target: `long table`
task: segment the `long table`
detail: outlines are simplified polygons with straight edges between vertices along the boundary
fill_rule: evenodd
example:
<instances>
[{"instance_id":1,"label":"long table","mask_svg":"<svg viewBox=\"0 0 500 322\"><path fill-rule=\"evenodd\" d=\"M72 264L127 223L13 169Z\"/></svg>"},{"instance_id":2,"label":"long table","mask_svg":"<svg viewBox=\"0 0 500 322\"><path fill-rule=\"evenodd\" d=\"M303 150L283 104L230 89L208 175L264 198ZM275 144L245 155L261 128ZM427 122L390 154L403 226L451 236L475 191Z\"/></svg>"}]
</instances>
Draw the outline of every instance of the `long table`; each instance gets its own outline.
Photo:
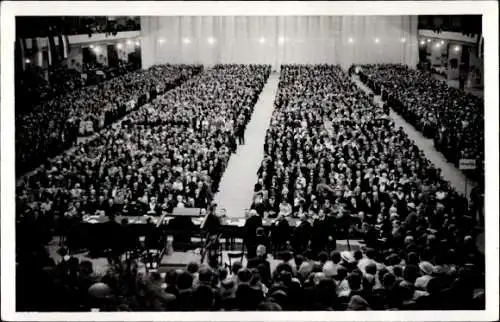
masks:
<instances>
[{"instance_id":1,"label":"long table","mask_svg":"<svg viewBox=\"0 0 500 322\"><path fill-rule=\"evenodd\" d=\"M120 222L124 219L127 219L129 225L146 225L148 222L155 225L164 226L168 226L169 222L177 216L167 215L163 217L146 215L142 216L116 216L115 221ZM221 217L221 226L243 227L247 218L241 217ZM91 224L95 225L104 223L109 221L109 217L102 215L97 216L88 216L83 218L83 224ZM274 218L263 218L262 221L264 227L270 227L277 220ZM196 226L200 226L204 218L201 216L197 217L192 217L191 219ZM294 218L287 218L291 227L300 224L300 219Z\"/></svg>"},{"instance_id":2,"label":"long table","mask_svg":"<svg viewBox=\"0 0 500 322\"><path fill-rule=\"evenodd\" d=\"M119 223L124 219L127 219L129 230L135 240L142 236L149 236L188 235L192 237L204 237L201 227L204 217L200 216L190 218L194 225L188 230L181 230L170 223L173 218L182 216L175 216L170 213L160 217L147 215L141 216L116 216L115 221ZM88 216L84 217L77 231L78 237L77 248L84 249L99 249L104 243L108 242L112 234L109 230L109 225L105 224L109 222L109 217L102 215L97 216ZM232 248L235 244L235 238L244 238L244 226L247 218L242 217L221 217L221 225L218 230L221 237L227 239ZM263 226L268 231L277 219L275 218L262 218ZM301 219L295 218L287 218L291 227L296 227L301 223ZM347 236L338 235L338 239L345 239ZM356 238L353 234L350 238Z\"/></svg>"},{"instance_id":3,"label":"long table","mask_svg":"<svg viewBox=\"0 0 500 322\"><path fill-rule=\"evenodd\" d=\"M203 237L201 226L204 219L202 216L195 217L189 216L194 225L191 229L182 231L170 224L171 220L177 217L186 217L184 216L177 216L170 214L161 217L148 215L140 216L116 216L114 221L121 223L123 219L127 219L129 230L135 240L142 236L163 236L185 234L194 237ZM102 248L104 244L108 243L113 234L109 229L109 217L103 215L85 216L77 230L73 232L73 247L77 249L89 249L89 250ZM246 220L244 217L239 218L229 217L221 217L221 225L218 230L222 237L230 241L231 245L235 245L235 238L244 238L244 227ZM263 227L268 230L277 219L263 218ZM291 226L294 227L300 224L300 220L296 218L289 218L288 220Z\"/></svg>"}]
</instances>

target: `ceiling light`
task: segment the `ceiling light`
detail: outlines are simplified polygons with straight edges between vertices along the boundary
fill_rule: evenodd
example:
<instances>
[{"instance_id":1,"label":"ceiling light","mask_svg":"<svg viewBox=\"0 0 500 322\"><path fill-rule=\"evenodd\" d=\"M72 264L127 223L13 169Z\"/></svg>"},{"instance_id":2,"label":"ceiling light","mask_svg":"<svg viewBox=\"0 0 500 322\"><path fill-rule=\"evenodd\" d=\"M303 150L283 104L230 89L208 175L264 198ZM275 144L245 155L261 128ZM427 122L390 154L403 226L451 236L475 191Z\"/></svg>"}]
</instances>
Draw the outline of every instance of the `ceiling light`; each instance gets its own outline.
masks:
<instances>
[{"instance_id":1,"label":"ceiling light","mask_svg":"<svg viewBox=\"0 0 500 322\"><path fill-rule=\"evenodd\" d=\"M132 41L130 39L126 41L126 43L128 46L132 45Z\"/></svg>"},{"instance_id":2,"label":"ceiling light","mask_svg":"<svg viewBox=\"0 0 500 322\"><path fill-rule=\"evenodd\" d=\"M278 38L278 42L279 44L283 44L285 41L285 37L282 36Z\"/></svg>"},{"instance_id":3,"label":"ceiling light","mask_svg":"<svg viewBox=\"0 0 500 322\"><path fill-rule=\"evenodd\" d=\"M162 44L165 42L165 39L163 38L159 38L158 41L161 45Z\"/></svg>"},{"instance_id":4,"label":"ceiling light","mask_svg":"<svg viewBox=\"0 0 500 322\"><path fill-rule=\"evenodd\" d=\"M216 41L214 37L208 37L207 40L210 45L213 45L215 42Z\"/></svg>"},{"instance_id":5,"label":"ceiling light","mask_svg":"<svg viewBox=\"0 0 500 322\"><path fill-rule=\"evenodd\" d=\"M262 36L259 40L259 41L261 44L265 43L266 39L263 37Z\"/></svg>"},{"instance_id":6,"label":"ceiling light","mask_svg":"<svg viewBox=\"0 0 500 322\"><path fill-rule=\"evenodd\" d=\"M377 44L380 43L380 39L379 38L375 38L374 40L376 44L377 42Z\"/></svg>"},{"instance_id":7,"label":"ceiling light","mask_svg":"<svg viewBox=\"0 0 500 322\"><path fill-rule=\"evenodd\" d=\"M455 46L454 49L455 53L456 52L460 51L460 46Z\"/></svg>"},{"instance_id":8,"label":"ceiling light","mask_svg":"<svg viewBox=\"0 0 500 322\"><path fill-rule=\"evenodd\" d=\"M420 43L421 45L425 45L425 40L421 40Z\"/></svg>"},{"instance_id":9,"label":"ceiling light","mask_svg":"<svg viewBox=\"0 0 500 322\"><path fill-rule=\"evenodd\" d=\"M116 46L118 49L122 49L123 45L121 43L117 43Z\"/></svg>"},{"instance_id":10,"label":"ceiling light","mask_svg":"<svg viewBox=\"0 0 500 322\"><path fill-rule=\"evenodd\" d=\"M353 43L354 41L355 40L351 37L349 37L348 40L349 43Z\"/></svg>"},{"instance_id":11,"label":"ceiling light","mask_svg":"<svg viewBox=\"0 0 500 322\"><path fill-rule=\"evenodd\" d=\"M427 43L430 43L431 41L431 39L427 39Z\"/></svg>"},{"instance_id":12,"label":"ceiling light","mask_svg":"<svg viewBox=\"0 0 500 322\"><path fill-rule=\"evenodd\" d=\"M442 45L446 44L445 43L444 39L443 41L442 39L440 43L442 44L440 45Z\"/></svg>"},{"instance_id":13,"label":"ceiling light","mask_svg":"<svg viewBox=\"0 0 500 322\"><path fill-rule=\"evenodd\" d=\"M192 41L188 38L183 38L182 41L184 44L190 44L191 42Z\"/></svg>"}]
</instances>

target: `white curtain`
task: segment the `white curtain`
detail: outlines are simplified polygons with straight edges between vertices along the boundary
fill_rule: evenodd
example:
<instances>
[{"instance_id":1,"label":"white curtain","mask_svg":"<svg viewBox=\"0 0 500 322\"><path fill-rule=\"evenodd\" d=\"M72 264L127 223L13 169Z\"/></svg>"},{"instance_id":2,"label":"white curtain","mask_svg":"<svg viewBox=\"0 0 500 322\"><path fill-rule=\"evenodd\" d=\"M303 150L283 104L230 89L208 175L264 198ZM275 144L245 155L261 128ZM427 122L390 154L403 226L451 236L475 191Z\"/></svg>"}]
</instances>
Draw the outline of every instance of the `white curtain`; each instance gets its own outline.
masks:
<instances>
[{"instance_id":1,"label":"white curtain","mask_svg":"<svg viewBox=\"0 0 500 322\"><path fill-rule=\"evenodd\" d=\"M418 55L417 28L417 16L224 16L220 17L208 16L165 16L163 17L141 17L142 59L143 69L155 64L170 63L198 63L210 66L217 63L260 63L271 64L276 70L281 64L296 63L306 63L317 64L322 63L339 64L345 67L353 63L401 63L413 66L417 65Z\"/></svg>"}]
</instances>

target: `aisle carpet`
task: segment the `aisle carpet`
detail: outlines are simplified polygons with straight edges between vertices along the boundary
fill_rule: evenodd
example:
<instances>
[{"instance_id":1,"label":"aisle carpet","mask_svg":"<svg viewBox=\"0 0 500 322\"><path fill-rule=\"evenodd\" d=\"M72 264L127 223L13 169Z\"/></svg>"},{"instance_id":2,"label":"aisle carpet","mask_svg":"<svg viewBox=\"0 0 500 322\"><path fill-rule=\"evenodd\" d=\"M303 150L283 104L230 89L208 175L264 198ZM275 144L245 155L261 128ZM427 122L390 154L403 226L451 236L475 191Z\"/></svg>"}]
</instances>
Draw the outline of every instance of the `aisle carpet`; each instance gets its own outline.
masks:
<instances>
[{"instance_id":1,"label":"aisle carpet","mask_svg":"<svg viewBox=\"0 0 500 322\"><path fill-rule=\"evenodd\" d=\"M236 153L232 155L229 161L228 166L221 180L219 191L214 197L219 209L225 209L228 217L243 217L245 210L251 206L254 185L257 181L257 172L264 155L264 145L265 137L274 108L274 101L278 86L279 80L279 73L273 73L270 76L256 104L254 112L248 125L245 134L245 144L239 146Z\"/></svg>"}]
</instances>

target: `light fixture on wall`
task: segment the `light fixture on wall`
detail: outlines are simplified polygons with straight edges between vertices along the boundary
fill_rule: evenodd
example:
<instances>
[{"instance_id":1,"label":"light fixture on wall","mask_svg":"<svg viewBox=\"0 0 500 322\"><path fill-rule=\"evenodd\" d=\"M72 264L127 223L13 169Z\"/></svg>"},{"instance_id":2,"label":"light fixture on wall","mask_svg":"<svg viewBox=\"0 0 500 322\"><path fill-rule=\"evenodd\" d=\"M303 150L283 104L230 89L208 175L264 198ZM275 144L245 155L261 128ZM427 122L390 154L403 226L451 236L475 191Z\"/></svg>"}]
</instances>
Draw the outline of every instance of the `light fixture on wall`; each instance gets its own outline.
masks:
<instances>
[{"instance_id":1,"label":"light fixture on wall","mask_svg":"<svg viewBox=\"0 0 500 322\"><path fill-rule=\"evenodd\" d=\"M439 42L435 44L436 49L437 48L440 48L441 46L441 42L440 44Z\"/></svg>"},{"instance_id":2,"label":"light fixture on wall","mask_svg":"<svg viewBox=\"0 0 500 322\"><path fill-rule=\"evenodd\" d=\"M444 45L446 43L444 42L446 41L442 40L440 41L441 45Z\"/></svg>"},{"instance_id":3,"label":"light fixture on wall","mask_svg":"<svg viewBox=\"0 0 500 322\"><path fill-rule=\"evenodd\" d=\"M31 60L28 58L26 58L25 61L25 63L29 64L30 62L31 64Z\"/></svg>"},{"instance_id":4,"label":"light fixture on wall","mask_svg":"<svg viewBox=\"0 0 500 322\"><path fill-rule=\"evenodd\" d=\"M140 41L136 41L135 44L135 46L139 47L140 45Z\"/></svg>"},{"instance_id":5,"label":"light fixture on wall","mask_svg":"<svg viewBox=\"0 0 500 322\"><path fill-rule=\"evenodd\" d=\"M98 46L95 46L93 49L95 53L99 53L101 50L102 49Z\"/></svg>"},{"instance_id":6,"label":"light fixture on wall","mask_svg":"<svg viewBox=\"0 0 500 322\"><path fill-rule=\"evenodd\" d=\"M91 48L89 49L94 49L94 45L91 44L89 47Z\"/></svg>"},{"instance_id":7,"label":"light fixture on wall","mask_svg":"<svg viewBox=\"0 0 500 322\"><path fill-rule=\"evenodd\" d=\"M126 44L129 46L133 45L132 44L132 42L130 39L126 41Z\"/></svg>"},{"instance_id":8,"label":"light fixture on wall","mask_svg":"<svg viewBox=\"0 0 500 322\"><path fill-rule=\"evenodd\" d=\"M348 38L348 43L351 43L351 45L354 41L355 40L351 37Z\"/></svg>"},{"instance_id":9,"label":"light fixture on wall","mask_svg":"<svg viewBox=\"0 0 500 322\"><path fill-rule=\"evenodd\" d=\"M278 43L281 45L284 44L285 40L285 37L284 36L280 36L278 39Z\"/></svg>"},{"instance_id":10,"label":"light fixture on wall","mask_svg":"<svg viewBox=\"0 0 500 322\"><path fill-rule=\"evenodd\" d=\"M425 45L425 40L421 40L420 43L420 45Z\"/></svg>"},{"instance_id":11,"label":"light fixture on wall","mask_svg":"<svg viewBox=\"0 0 500 322\"><path fill-rule=\"evenodd\" d=\"M427 43L430 43L431 41L431 39L427 39Z\"/></svg>"},{"instance_id":12,"label":"light fixture on wall","mask_svg":"<svg viewBox=\"0 0 500 322\"><path fill-rule=\"evenodd\" d=\"M265 43L266 39L263 37L262 36L259 40L260 43L263 44Z\"/></svg>"},{"instance_id":13,"label":"light fixture on wall","mask_svg":"<svg viewBox=\"0 0 500 322\"><path fill-rule=\"evenodd\" d=\"M117 43L116 45L117 49L122 49L123 47L124 46L120 43Z\"/></svg>"},{"instance_id":14,"label":"light fixture on wall","mask_svg":"<svg viewBox=\"0 0 500 322\"><path fill-rule=\"evenodd\" d=\"M374 40L376 44L380 43L380 39L379 38L375 38Z\"/></svg>"},{"instance_id":15,"label":"light fixture on wall","mask_svg":"<svg viewBox=\"0 0 500 322\"><path fill-rule=\"evenodd\" d=\"M165 39L163 38L159 38L158 40L159 44L161 44L165 43Z\"/></svg>"},{"instance_id":16,"label":"light fixture on wall","mask_svg":"<svg viewBox=\"0 0 500 322\"><path fill-rule=\"evenodd\" d=\"M461 48L459 47L461 46L455 46L454 49L455 52L459 52Z\"/></svg>"},{"instance_id":17,"label":"light fixture on wall","mask_svg":"<svg viewBox=\"0 0 500 322\"><path fill-rule=\"evenodd\" d=\"M183 44L190 44L191 42L191 40L190 39L186 37L187 38L183 38L182 41Z\"/></svg>"},{"instance_id":18,"label":"light fixture on wall","mask_svg":"<svg viewBox=\"0 0 500 322\"><path fill-rule=\"evenodd\" d=\"M401 43L405 43L406 42L406 38L404 37L403 37L400 39Z\"/></svg>"},{"instance_id":19,"label":"light fixture on wall","mask_svg":"<svg viewBox=\"0 0 500 322\"><path fill-rule=\"evenodd\" d=\"M213 45L215 42L216 41L214 37L211 36L207 38L207 42L211 45Z\"/></svg>"}]
</instances>

